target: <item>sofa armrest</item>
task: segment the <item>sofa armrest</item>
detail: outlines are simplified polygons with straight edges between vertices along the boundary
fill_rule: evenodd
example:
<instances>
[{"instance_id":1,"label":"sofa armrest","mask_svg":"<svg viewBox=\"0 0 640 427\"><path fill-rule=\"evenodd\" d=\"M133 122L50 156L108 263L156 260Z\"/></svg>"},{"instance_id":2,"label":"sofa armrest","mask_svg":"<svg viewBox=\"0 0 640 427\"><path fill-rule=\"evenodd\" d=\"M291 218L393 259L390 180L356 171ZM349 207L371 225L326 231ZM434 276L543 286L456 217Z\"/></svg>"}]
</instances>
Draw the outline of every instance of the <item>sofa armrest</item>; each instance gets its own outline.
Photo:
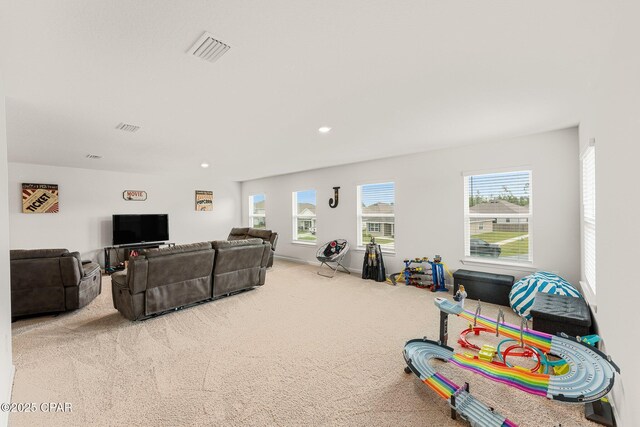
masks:
<instances>
[{"instance_id":1,"label":"sofa armrest","mask_svg":"<svg viewBox=\"0 0 640 427\"><path fill-rule=\"evenodd\" d=\"M71 287L78 286L83 276L83 269L78 260L74 254L71 253L66 255L59 258L60 271L62 282L64 287Z\"/></svg>"},{"instance_id":2,"label":"sofa armrest","mask_svg":"<svg viewBox=\"0 0 640 427\"><path fill-rule=\"evenodd\" d=\"M146 291L147 287L148 261L145 257L134 257L129 260L127 271L127 282L132 295Z\"/></svg>"},{"instance_id":3,"label":"sofa armrest","mask_svg":"<svg viewBox=\"0 0 640 427\"><path fill-rule=\"evenodd\" d=\"M271 252L272 248L270 243L268 242L264 242L264 250L260 266L265 269L268 265L269 259L271 255Z\"/></svg>"},{"instance_id":4,"label":"sofa armrest","mask_svg":"<svg viewBox=\"0 0 640 427\"><path fill-rule=\"evenodd\" d=\"M118 271L111 274L112 287L119 289L126 290L128 289L127 276L127 272L125 271Z\"/></svg>"},{"instance_id":5,"label":"sofa armrest","mask_svg":"<svg viewBox=\"0 0 640 427\"><path fill-rule=\"evenodd\" d=\"M275 251L276 246L278 239L278 234L277 232L273 232L271 237L269 240L269 241L271 245L271 250L274 251Z\"/></svg>"},{"instance_id":6,"label":"sofa armrest","mask_svg":"<svg viewBox=\"0 0 640 427\"><path fill-rule=\"evenodd\" d=\"M100 266L96 263L92 262L83 262L82 268L83 270L83 277L86 277L95 274L95 272L100 270Z\"/></svg>"}]
</instances>

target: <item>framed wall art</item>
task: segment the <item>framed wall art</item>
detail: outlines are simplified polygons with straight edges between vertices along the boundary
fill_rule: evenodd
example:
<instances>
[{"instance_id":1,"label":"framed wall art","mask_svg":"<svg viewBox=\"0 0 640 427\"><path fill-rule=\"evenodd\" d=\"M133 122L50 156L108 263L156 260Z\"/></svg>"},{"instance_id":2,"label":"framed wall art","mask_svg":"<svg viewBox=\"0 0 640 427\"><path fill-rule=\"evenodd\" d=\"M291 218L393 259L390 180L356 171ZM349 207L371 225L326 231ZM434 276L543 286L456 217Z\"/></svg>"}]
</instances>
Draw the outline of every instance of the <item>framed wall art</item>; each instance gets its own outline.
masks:
<instances>
[{"instance_id":1,"label":"framed wall art","mask_svg":"<svg viewBox=\"0 0 640 427\"><path fill-rule=\"evenodd\" d=\"M195 190L195 207L196 211L213 211L213 192L209 191Z\"/></svg>"},{"instance_id":2,"label":"framed wall art","mask_svg":"<svg viewBox=\"0 0 640 427\"><path fill-rule=\"evenodd\" d=\"M22 213L59 213L59 201L58 184L44 184L22 183Z\"/></svg>"}]
</instances>

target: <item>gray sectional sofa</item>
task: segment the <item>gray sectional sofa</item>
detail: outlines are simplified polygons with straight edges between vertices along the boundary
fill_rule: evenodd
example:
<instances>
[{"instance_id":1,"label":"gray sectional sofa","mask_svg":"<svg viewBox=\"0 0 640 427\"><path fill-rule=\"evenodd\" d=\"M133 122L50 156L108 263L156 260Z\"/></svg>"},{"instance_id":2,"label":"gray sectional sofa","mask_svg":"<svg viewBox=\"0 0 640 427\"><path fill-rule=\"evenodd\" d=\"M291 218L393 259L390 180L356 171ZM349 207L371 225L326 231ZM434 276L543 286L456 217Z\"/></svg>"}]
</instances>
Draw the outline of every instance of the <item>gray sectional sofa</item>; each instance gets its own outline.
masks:
<instances>
[{"instance_id":1,"label":"gray sectional sofa","mask_svg":"<svg viewBox=\"0 0 640 427\"><path fill-rule=\"evenodd\" d=\"M242 239L244 240L206 242L175 246L167 248L142 250L139 256L130 258L127 270L112 274L112 293L114 307L126 318L132 320L140 320L160 314L164 312L227 295L264 284L267 264L271 250L271 244L260 239Z\"/></svg>"},{"instance_id":2,"label":"gray sectional sofa","mask_svg":"<svg viewBox=\"0 0 640 427\"><path fill-rule=\"evenodd\" d=\"M11 288L11 300L12 318L44 313L61 312L81 308L87 305L101 293L101 272L98 264L91 262L82 262L79 252L70 252L66 249L33 249L29 250L10 250Z\"/></svg>"}]
</instances>

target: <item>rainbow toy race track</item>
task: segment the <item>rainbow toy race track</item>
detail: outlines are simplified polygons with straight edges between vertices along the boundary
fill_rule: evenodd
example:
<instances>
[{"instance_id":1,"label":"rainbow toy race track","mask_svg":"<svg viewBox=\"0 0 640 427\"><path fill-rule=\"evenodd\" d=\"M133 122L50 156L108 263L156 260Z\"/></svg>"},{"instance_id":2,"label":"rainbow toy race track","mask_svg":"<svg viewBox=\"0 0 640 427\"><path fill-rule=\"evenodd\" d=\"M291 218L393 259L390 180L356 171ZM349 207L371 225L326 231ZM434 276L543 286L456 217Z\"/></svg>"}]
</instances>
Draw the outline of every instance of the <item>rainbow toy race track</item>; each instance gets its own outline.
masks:
<instances>
[{"instance_id":1,"label":"rainbow toy race track","mask_svg":"<svg viewBox=\"0 0 640 427\"><path fill-rule=\"evenodd\" d=\"M492 411L483 404L472 397L462 393L460 388L434 370L429 363L431 359L439 359L532 394L570 403L584 403L596 401L607 394L613 386L615 375L620 370L609 358L598 350L574 339L561 337L531 330L523 330L522 341L526 344L562 358L569 366L569 370L566 374L557 376L528 372L502 365L488 362L456 353L445 344L423 339L409 340L405 346L404 355L408 368L413 372L427 385L442 397L450 400L450 406L460 415L474 426L508 426L515 425ZM457 315L471 322L475 319L478 325L512 339L520 340L521 332L519 327L508 323L498 323L492 319L464 310L458 305L443 298L435 298L434 303L444 313Z\"/></svg>"},{"instance_id":2,"label":"rainbow toy race track","mask_svg":"<svg viewBox=\"0 0 640 427\"><path fill-rule=\"evenodd\" d=\"M495 412L491 408L475 398L469 393L468 386L460 387L445 377L435 371L430 362L433 358L449 362L454 354L451 348L426 339L416 339L406 342L404 353L408 368L428 386L444 399L448 400L452 410L452 419L457 414L470 423L472 427L513 427L517 425Z\"/></svg>"}]
</instances>

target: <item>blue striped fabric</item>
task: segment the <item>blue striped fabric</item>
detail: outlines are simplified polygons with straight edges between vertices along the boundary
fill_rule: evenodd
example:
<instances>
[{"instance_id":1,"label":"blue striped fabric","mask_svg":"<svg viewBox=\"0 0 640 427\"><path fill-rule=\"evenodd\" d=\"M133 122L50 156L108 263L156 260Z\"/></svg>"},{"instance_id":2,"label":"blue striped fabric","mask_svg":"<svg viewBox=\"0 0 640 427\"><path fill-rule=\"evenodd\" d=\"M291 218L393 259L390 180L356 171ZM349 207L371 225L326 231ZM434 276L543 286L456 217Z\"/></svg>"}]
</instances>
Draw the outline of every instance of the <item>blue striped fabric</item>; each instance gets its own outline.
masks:
<instances>
[{"instance_id":1,"label":"blue striped fabric","mask_svg":"<svg viewBox=\"0 0 640 427\"><path fill-rule=\"evenodd\" d=\"M509 295L510 305L517 314L531 320L530 310L534 303L536 293L540 292L552 294L564 295L581 298L581 295L571 284L561 277L555 274L547 272L536 272L519 280L513 286Z\"/></svg>"}]
</instances>

